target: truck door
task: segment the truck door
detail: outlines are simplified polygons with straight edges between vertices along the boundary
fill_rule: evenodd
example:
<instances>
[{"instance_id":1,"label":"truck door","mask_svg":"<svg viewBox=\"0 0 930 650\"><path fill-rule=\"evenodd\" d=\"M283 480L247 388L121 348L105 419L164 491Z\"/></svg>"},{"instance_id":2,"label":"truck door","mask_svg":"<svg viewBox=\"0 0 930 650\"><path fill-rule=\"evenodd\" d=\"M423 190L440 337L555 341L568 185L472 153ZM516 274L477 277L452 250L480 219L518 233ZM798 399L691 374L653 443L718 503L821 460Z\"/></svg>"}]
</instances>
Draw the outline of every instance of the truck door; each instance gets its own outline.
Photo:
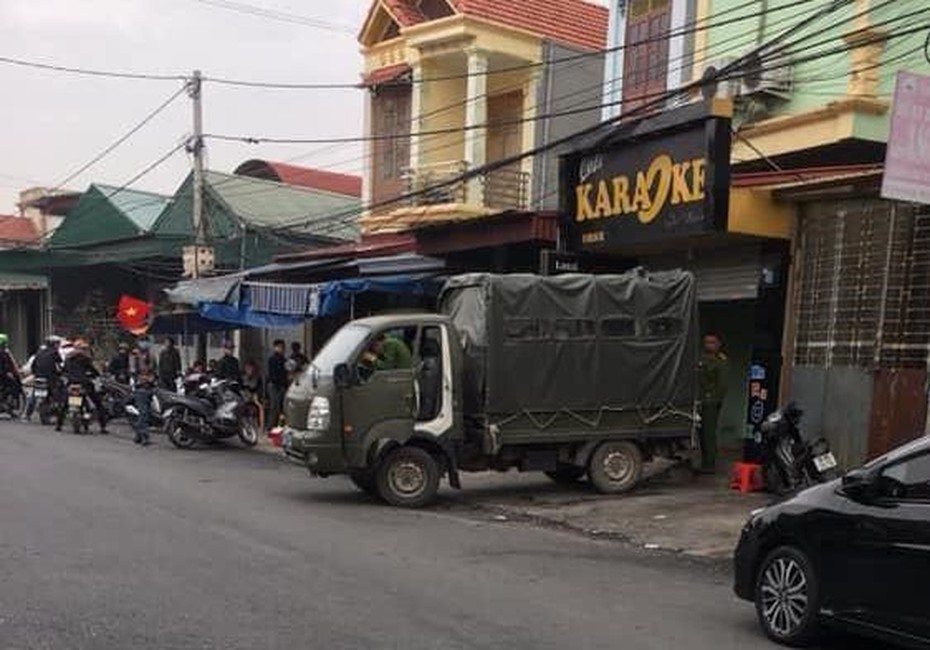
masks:
<instances>
[{"instance_id":1,"label":"truck door","mask_svg":"<svg viewBox=\"0 0 930 650\"><path fill-rule=\"evenodd\" d=\"M342 404L344 440L362 441L371 432L376 432L378 436L405 438L413 431L415 410L414 369L411 350L416 341L417 327L387 329L376 333L369 348L358 362L358 383L343 391Z\"/></svg>"}]
</instances>

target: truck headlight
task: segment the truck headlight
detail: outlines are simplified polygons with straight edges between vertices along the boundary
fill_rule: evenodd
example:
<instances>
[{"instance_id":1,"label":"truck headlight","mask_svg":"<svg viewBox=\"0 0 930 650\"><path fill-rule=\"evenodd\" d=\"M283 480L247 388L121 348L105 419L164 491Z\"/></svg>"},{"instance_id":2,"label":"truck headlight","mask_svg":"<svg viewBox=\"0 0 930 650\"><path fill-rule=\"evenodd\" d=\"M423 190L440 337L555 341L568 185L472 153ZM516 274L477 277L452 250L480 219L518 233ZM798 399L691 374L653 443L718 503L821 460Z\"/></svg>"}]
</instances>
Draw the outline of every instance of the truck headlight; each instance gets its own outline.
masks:
<instances>
[{"instance_id":1,"label":"truck headlight","mask_svg":"<svg viewBox=\"0 0 930 650\"><path fill-rule=\"evenodd\" d=\"M330 427L331 415L330 402L328 398L320 396L316 396L312 400L308 414L307 421L307 429L311 431L325 431Z\"/></svg>"}]
</instances>

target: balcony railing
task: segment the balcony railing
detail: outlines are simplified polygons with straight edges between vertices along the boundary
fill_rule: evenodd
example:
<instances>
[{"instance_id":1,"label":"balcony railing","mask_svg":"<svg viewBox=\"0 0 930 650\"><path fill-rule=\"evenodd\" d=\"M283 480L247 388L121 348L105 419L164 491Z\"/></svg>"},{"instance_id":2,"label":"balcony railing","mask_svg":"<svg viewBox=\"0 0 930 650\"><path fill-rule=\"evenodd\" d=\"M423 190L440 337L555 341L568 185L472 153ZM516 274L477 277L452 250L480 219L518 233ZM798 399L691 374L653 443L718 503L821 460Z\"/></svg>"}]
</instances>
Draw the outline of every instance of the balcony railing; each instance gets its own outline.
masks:
<instances>
[{"instance_id":1,"label":"balcony railing","mask_svg":"<svg viewBox=\"0 0 930 650\"><path fill-rule=\"evenodd\" d=\"M487 173L482 178L484 185L484 197L485 205L491 208L506 210L526 210L528 203L529 174L518 169L501 168Z\"/></svg>"},{"instance_id":2,"label":"balcony railing","mask_svg":"<svg viewBox=\"0 0 930 650\"><path fill-rule=\"evenodd\" d=\"M474 197L468 197L468 183L457 179L468 170L468 164L463 161L451 161L409 169L405 172L406 192L417 195L410 198L409 205L415 207L456 203L477 203ZM502 210L525 210L528 204L529 174L515 169L503 168L488 172L479 177L483 190L483 205L490 208Z\"/></svg>"},{"instance_id":3,"label":"balcony railing","mask_svg":"<svg viewBox=\"0 0 930 650\"><path fill-rule=\"evenodd\" d=\"M404 174L407 194L417 194L409 199L409 205L415 207L466 202L467 190L466 183L460 180L449 184L447 182L460 178L467 168L467 163L463 161L453 161L421 166L416 169L407 169Z\"/></svg>"}]
</instances>

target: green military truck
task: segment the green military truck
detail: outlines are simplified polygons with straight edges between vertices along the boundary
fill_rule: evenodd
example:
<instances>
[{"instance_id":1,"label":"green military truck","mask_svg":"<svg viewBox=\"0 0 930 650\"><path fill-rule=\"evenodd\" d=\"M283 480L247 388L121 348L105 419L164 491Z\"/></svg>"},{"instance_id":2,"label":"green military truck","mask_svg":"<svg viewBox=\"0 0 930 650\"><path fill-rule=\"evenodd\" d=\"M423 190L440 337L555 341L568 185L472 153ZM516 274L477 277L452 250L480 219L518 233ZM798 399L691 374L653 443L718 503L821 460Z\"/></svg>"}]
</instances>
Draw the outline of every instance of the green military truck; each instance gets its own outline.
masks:
<instances>
[{"instance_id":1,"label":"green military truck","mask_svg":"<svg viewBox=\"0 0 930 650\"><path fill-rule=\"evenodd\" d=\"M470 274L449 278L440 296L438 314L387 315L353 321L338 330L287 393L284 453L316 476L347 475L361 489L397 506L418 507L432 503L444 475L458 489L460 473L499 470L541 471L557 482L575 482L585 477L604 494L629 491L642 478L643 462L657 456L673 457L692 446L694 438L698 335L694 276L682 271L649 273L640 269L617 275L567 275L555 276Z\"/></svg>"}]
</instances>

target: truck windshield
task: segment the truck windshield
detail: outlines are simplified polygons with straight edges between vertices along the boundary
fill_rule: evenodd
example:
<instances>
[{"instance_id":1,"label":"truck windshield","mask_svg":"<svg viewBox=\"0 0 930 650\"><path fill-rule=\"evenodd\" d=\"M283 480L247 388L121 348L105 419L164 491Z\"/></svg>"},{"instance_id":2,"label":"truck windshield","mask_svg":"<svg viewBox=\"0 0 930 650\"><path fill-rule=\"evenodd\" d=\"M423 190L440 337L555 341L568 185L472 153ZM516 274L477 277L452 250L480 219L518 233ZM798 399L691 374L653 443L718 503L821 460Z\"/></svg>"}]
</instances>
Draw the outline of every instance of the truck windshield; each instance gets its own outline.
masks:
<instances>
[{"instance_id":1,"label":"truck windshield","mask_svg":"<svg viewBox=\"0 0 930 650\"><path fill-rule=\"evenodd\" d=\"M349 325L343 327L335 334L334 334L312 361L311 367L322 375L330 375L336 365L350 361L350 357L369 336L372 332L369 328L359 325Z\"/></svg>"}]
</instances>

